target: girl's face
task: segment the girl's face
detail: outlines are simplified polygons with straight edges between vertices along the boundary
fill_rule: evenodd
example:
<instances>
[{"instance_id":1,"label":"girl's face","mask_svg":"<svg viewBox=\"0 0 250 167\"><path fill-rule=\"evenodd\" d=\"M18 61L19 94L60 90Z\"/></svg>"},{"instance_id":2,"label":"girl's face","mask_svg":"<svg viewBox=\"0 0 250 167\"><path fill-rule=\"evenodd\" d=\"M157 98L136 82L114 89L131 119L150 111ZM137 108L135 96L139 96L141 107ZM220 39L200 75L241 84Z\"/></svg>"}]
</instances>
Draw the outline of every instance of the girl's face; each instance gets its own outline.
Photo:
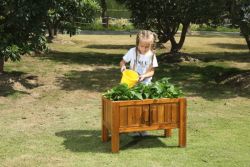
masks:
<instances>
[{"instance_id":1,"label":"girl's face","mask_svg":"<svg viewBox=\"0 0 250 167\"><path fill-rule=\"evenodd\" d=\"M151 41L149 40L140 40L138 46L138 51L142 54L146 54L151 48Z\"/></svg>"}]
</instances>

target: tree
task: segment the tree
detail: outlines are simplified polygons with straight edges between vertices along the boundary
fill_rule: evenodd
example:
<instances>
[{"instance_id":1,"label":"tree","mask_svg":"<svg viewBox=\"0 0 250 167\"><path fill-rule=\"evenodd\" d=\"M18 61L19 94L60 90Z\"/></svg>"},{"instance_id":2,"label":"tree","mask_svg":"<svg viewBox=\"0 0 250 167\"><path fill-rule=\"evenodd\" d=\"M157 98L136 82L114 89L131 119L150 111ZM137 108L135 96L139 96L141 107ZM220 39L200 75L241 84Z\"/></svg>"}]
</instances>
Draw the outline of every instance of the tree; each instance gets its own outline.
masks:
<instances>
[{"instance_id":1,"label":"tree","mask_svg":"<svg viewBox=\"0 0 250 167\"><path fill-rule=\"evenodd\" d=\"M60 31L66 30L71 35L76 33L76 29L82 24L80 23L91 23L94 19L96 15L99 10L99 6L97 2L93 0L52 0L52 2L48 11L46 22L47 30L48 28L49 37L53 38L54 35L57 35L58 29L62 30Z\"/></svg>"},{"instance_id":2,"label":"tree","mask_svg":"<svg viewBox=\"0 0 250 167\"><path fill-rule=\"evenodd\" d=\"M102 11L101 10L102 23L103 27L107 27L106 28L108 27L107 22L108 22L107 13L107 5L106 0L100 0L101 9Z\"/></svg>"},{"instance_id":3,"label":"tree","mask_svg":"<svg viewBox=\"0 0 250 167\"><path fill-rule=\"evenodd\" d=\"M231 0L229 4L230 5L229 10L229 18L231 19L234 26L238 26L240 28L241 32L245 39L249 49L250 51L250 1L248 0Z\"/></svg>"},{"instance_id":4,"label":"tree","mask_svg":"<svg viewBox=\"0 0 250 167\"><path fill-rule=\"evenodd\" d=\"M3 73L4 62L10 59L13 61L20 60L21 56L22 55L31 51L40 51L46 49L46 40L44 36L45 31L44 21L46 17L48 8L49 0L40 1L32 0L1 0L0 3L0 73Z\"/></svg>"},{"instance_id":5,"label":"tree","mask_svg":"<svg viewBox=\"0 0 250 167\"><path fill-rule=\"evenodd\" d=\"M171 52L178 52L182 47L184 43L187 31L190 23L209 23L213 19L214 21L216 17L221 14L224 4L223 0L209 0L211 1L203 0L143 0L139 1L129 0L116 0L125 4L127 8L131 10L132 14L133 22L137 28L144 29L150 29L158 34L159 40L160 43L171 42ZM181 26L181 34L180 39L177 43L175 36Z\"/></svg>"},{"instance_id":6,"label":"tree","mask_svg":"<svg viewBox=\"0 0 250 167\"><path fill-rule=\"evenodd\" d=\"M21 56L32 51L43 51L47 49L47 42L45 36L46 24L54 28L56 33L58 27L68 30L70 34L74 34L78 25L78 21L81 22L90 22L95 15L96 11L98 7L97 3L93 0L45 0L41 1L31 0L1 0L0 3L0 73L3 73L4 62L8 60L17 61L21 60ZM58 6L57 10L53 11L56 4L63 4ZM50 24L51 19L54 24ZM63 6L67 6L64 9Z\"/></svg>"}]
</instances>

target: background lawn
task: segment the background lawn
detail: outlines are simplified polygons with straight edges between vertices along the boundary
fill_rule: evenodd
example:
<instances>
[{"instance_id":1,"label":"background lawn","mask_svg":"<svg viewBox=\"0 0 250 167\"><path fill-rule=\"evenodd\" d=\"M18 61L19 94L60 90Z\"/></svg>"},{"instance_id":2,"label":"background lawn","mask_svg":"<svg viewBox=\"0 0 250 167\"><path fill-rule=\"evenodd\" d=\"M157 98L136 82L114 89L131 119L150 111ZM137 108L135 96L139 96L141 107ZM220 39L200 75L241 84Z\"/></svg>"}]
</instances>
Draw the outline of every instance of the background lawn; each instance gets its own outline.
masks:
<instances>
[{"instance_id":1,"label":"background lawn","mask_svg":"<svg viewBox=\"0 0 250 167\"><path fill-rule=\"evenodd\" d=\"M59 35L50 46L50 53L45 55L24 56L21 62L6 62L6 68L7 74L0 76L0 166L8 167L13 166L19 167L24 166L80 166L142 166L146 167L159 166L223 166L249 166L250 162L250 99L249 83L223 82L225 76L250 72L250 55L243 38L236 35L225 35L221 34L211 35L197 35L188 36L182 51L199 60L198 62L186 62L174 64L168 64L159 57L159 67L156 71L155 80L166 76L171 78L171 82L182 88L188 101L187 148L178 148L177 129L171 138L162 137L164 131L150 131L155 136L134 139L126 134L121 135L121 149L119 154L112 154L110 142L101 143L101 93L119 83L121 75L118 65L123 55L129 48L134 46L136 36L120 35L78 35L71 38ZM166 50L160 49L158 55Z\"/></svg>"}]
</instances>

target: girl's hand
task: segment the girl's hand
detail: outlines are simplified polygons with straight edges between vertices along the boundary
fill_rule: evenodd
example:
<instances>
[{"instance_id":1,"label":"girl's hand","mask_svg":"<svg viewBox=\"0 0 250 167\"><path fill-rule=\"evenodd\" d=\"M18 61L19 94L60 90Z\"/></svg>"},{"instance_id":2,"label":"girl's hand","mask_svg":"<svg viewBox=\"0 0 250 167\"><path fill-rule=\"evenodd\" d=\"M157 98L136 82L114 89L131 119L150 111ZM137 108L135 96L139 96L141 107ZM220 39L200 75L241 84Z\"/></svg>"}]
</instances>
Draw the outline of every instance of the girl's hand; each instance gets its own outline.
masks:
<instances>
[{"instance_id":1,"label":"girl's hand","mask_svg":"<svg viewBox=\"0 0 250 167\"><path fill-rule=\"evenodd\" d=\"M145 76L144 75L140 75L139 78L139 80L140 82L144 80L145 78Z\"/></svg>"},{"instance_id":2,"label":"girl's hand","mask_svg":"<svg viewBox=\"0 0 250 167\"><path fill-rule=\"evenodd\" d=\"M126 70L126 66L124 64L121 68L121 72L124 72L122 71Z\"/></svg>"}]
</instances>

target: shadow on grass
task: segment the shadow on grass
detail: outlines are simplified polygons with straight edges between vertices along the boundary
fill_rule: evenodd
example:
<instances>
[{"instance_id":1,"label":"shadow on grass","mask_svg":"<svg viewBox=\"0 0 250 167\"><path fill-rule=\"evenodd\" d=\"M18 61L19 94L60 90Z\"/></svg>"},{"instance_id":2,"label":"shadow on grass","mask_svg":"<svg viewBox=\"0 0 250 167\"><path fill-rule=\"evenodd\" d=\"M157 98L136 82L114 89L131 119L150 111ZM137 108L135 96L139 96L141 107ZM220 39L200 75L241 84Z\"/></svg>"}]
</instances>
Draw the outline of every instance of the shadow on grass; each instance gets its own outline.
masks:
<instances>
[{"instance_id":1,"label":"shadow on grass","mask_svg":"<svg viewBox=\"0 0 250 167\"><path fill-rule=\"evenodd\" d=\"M74 152L100 152L111 153L111 143L110 139L108 142L103 143L101 140L101 131L99 130L69 130L67 131L63 131L55 133L56 136L65 138L62 144L66 147L65 148L70 150ZM168 146L158 139L159 136L142 137L138 137L134 138L129 136L126 134L121 134L120 137L120 150L135 149L149 148L162 147L167 147L172 148L175 146Z\"/></svg>"},{"instance_id":2,"label":"shadow on grass","mask_svg":"<svg viewBox=\"0 0 250 167\"><path fill-rule=\"evenodd\" d=\"M63 75L65 76L56 79L58 85L60 85L61 89L66 90L78 90L83 89L93 91L103 92L111 88L119 83L121 78L121 73L119 68L96 68L96 69L92 71L85 70L87 71L76 71L72 70L67 73Z\"/></svg>"},{"instance_id":3,"label":"shadow on grass","mask_svg":"<svg viewBox=\"0 0 250 167\"><path fill-rule=\"evenodd\" d=\"M92 44L94 45L88 45L83 48L87 48L102 49L129 49L133 47L135 47L135 45L98 45Z\"/></svg>"},{"instance_id":4,"label":"shadow on grass","mask_svg":"<svg viewBox=\"0 0 250 167\"><path fill-rule=\"evenodd\" d=\"M122 58L122 55L118 54L97 53L95 52L73 52L75 53L69 52L63 52L51 51L48 55L40 56L38 57L41 59L48 59L57 62L65 64L73 64L71 63L80 64L92 65L94 66L99 65L97 66L104 65L113 65L118 66Z\"/></svg>"},{"instance_id":5,"label":"shadow on grass","mask_svg":"<svg viewBox=\"0 0 250 167\"><path fill-rule=\"evenodd\" d=\"M22 88L27 89L32 89L37 87L40 86L37 82L32 82L37 80L37 76L29 75L26 73L17 71L13 71L11 72L5 72L4 74L0 75L0 96L5 96L3 97L12 96L16 96L26 94L30 94L26 91L17 90L14 88L14 84L18 84L21 85Z\"/></svg>"},{"instance_id":6,"label":"shadow on grass","mask_svg":"<svg viewBox=\"0 0 250 167\"><path fill-rule=\"evenodd\" d=\"M79 64L83 64L96 66L107 65L114 65L118 67L123 55L121 54L95 53L97 52L78 52L74 53L70 52L63 52L51 51L49 55L39 56L40 59L47 59L51 60L65 64L70 64L74 63ZM246 52L212 52L214 53L208 52L197 53L190 55L194 58L196 58L204 62L221 61L228 61L243 62L245 63L250 62L250 51L249 53L247 49Z\"/></svg>"},{"instance_id":7,"label":"shadow on grass","mask_svg":"<svg viewBox=\"0 0 250 167\"><path fill-rule=\"evenodd\" d=\"M192 57L196 58L202 61L206 62L221 61L221 62L226 61L242 62L245 63L250 62L250 52L246 51L247 52L222 52L214 53L209 52L197 53L193 54Z\"/></svg>"},{"instance_id":8,"label":"shadow on grass","mask_svg":"<svg viewBox=\"0 0 250 167\"><path fill-rule=\"evenodd\" d=\"M224 99L239 96L246 97L250 97L250 89L242 89L241 83L237 83L221 84L221 82L229 76L250 72L246 70L242 70L235 68L227 68L216 66L211 65L203 67L192 65L175 65L163 64L160 68L156 69L155 75L153 80L157 80L165 77L169 77L171 78L170 82L174 83L176 85L181 87L186 95L187 96L200 96L209 100L218 99ZM57 78L57 84L64 90L70 91L71 90L78 90L83 89L93 91L97 91L102 93L116 85L120 82L121 74L119 68L97 68L92 71L71 71L65 74L63 77Z\"/></svg>"},{"instance_id":9,"label":"shadow on grass","mask_svg":"<svg viewBox=\"0 0 250 167\"><path fill-rule=\"evenodd\" d=\"M235 50L246 49L247 51L248 48L246 44L242 45L244 44L240 44L226 43L216 43L212 44L209 44L215 47L223 48Z\"/></svg>"},{"instance_id":10,"label":"shadow on grass","mask_svg":"<svg viewBox=\"0 0 250 167\"><path fill-rule=\"evenodd\" d=\"M121 141L121 144L120 149L122 150L133 149L150 148L154 148L158 147L165 148L179 148L178 143L175 145L168 145L164 143L160 140L159 139L161 138L166 139L166 137L161 136L157 136L155 135L153 136L135 137L128 137L130 141L129 142L125 141ZM124 134L125 137L125 135L129 136L126 134Z\"/></svg>"},{"instance_id":11,"label":"shadow on grass","mask_svg":"<svg viewBox=\"0 0 250 167\"><path fill-rule=\"evenodd\" d=\"M202 67L195 63L191 64L176 64L176 65L159 62L160 67L156 69L154 80L164 77L170 77L173 82L182 87L186 96L190 95L194 95L209 99L208 100L229 98L239 96L250 98L249 90L243 90L238 87L238 85L222 84L220 82L220 77L232 74L240 74L248 71L237 69L211 65ZM114 54L96 53L95 52L81 53L51 52L51 54L41 58L51 60L62 63L73 63L89 65L95 67L93 70L80 70L82 71L71 70L62 77L57 78L57 84L64 90L78 90L83 89L93 91L103 92L111 88L120 82L121 74L118 65L123 55ZM199 55L194 55L201 59L208 61L221 61L228 60L238 62L250 62L250 55L246 52L241 53L203 53Z\"/></svg>"},{"instance_id":12,"label":"shadow on grass","mask_svg":"<svg viewBox=\"0 0 250 167\"><path fill-rule=\"evenodd\" d=\"M220 83L228 76L249 72L249 70L242 70L235 68L226 68L218 66L211 65L203 67L191 65L172 65L164 64L162 66L163 70L156 70L155 78L169 77L171 78L170 82L172 82L182 87L182 89L187 95L196 96L200 96L209 100L218 99L225 99L233 97L240 96L250 98L250 89L241 89L240 84L235 83L223 84Z\"/></svg>"}]
</instances>

